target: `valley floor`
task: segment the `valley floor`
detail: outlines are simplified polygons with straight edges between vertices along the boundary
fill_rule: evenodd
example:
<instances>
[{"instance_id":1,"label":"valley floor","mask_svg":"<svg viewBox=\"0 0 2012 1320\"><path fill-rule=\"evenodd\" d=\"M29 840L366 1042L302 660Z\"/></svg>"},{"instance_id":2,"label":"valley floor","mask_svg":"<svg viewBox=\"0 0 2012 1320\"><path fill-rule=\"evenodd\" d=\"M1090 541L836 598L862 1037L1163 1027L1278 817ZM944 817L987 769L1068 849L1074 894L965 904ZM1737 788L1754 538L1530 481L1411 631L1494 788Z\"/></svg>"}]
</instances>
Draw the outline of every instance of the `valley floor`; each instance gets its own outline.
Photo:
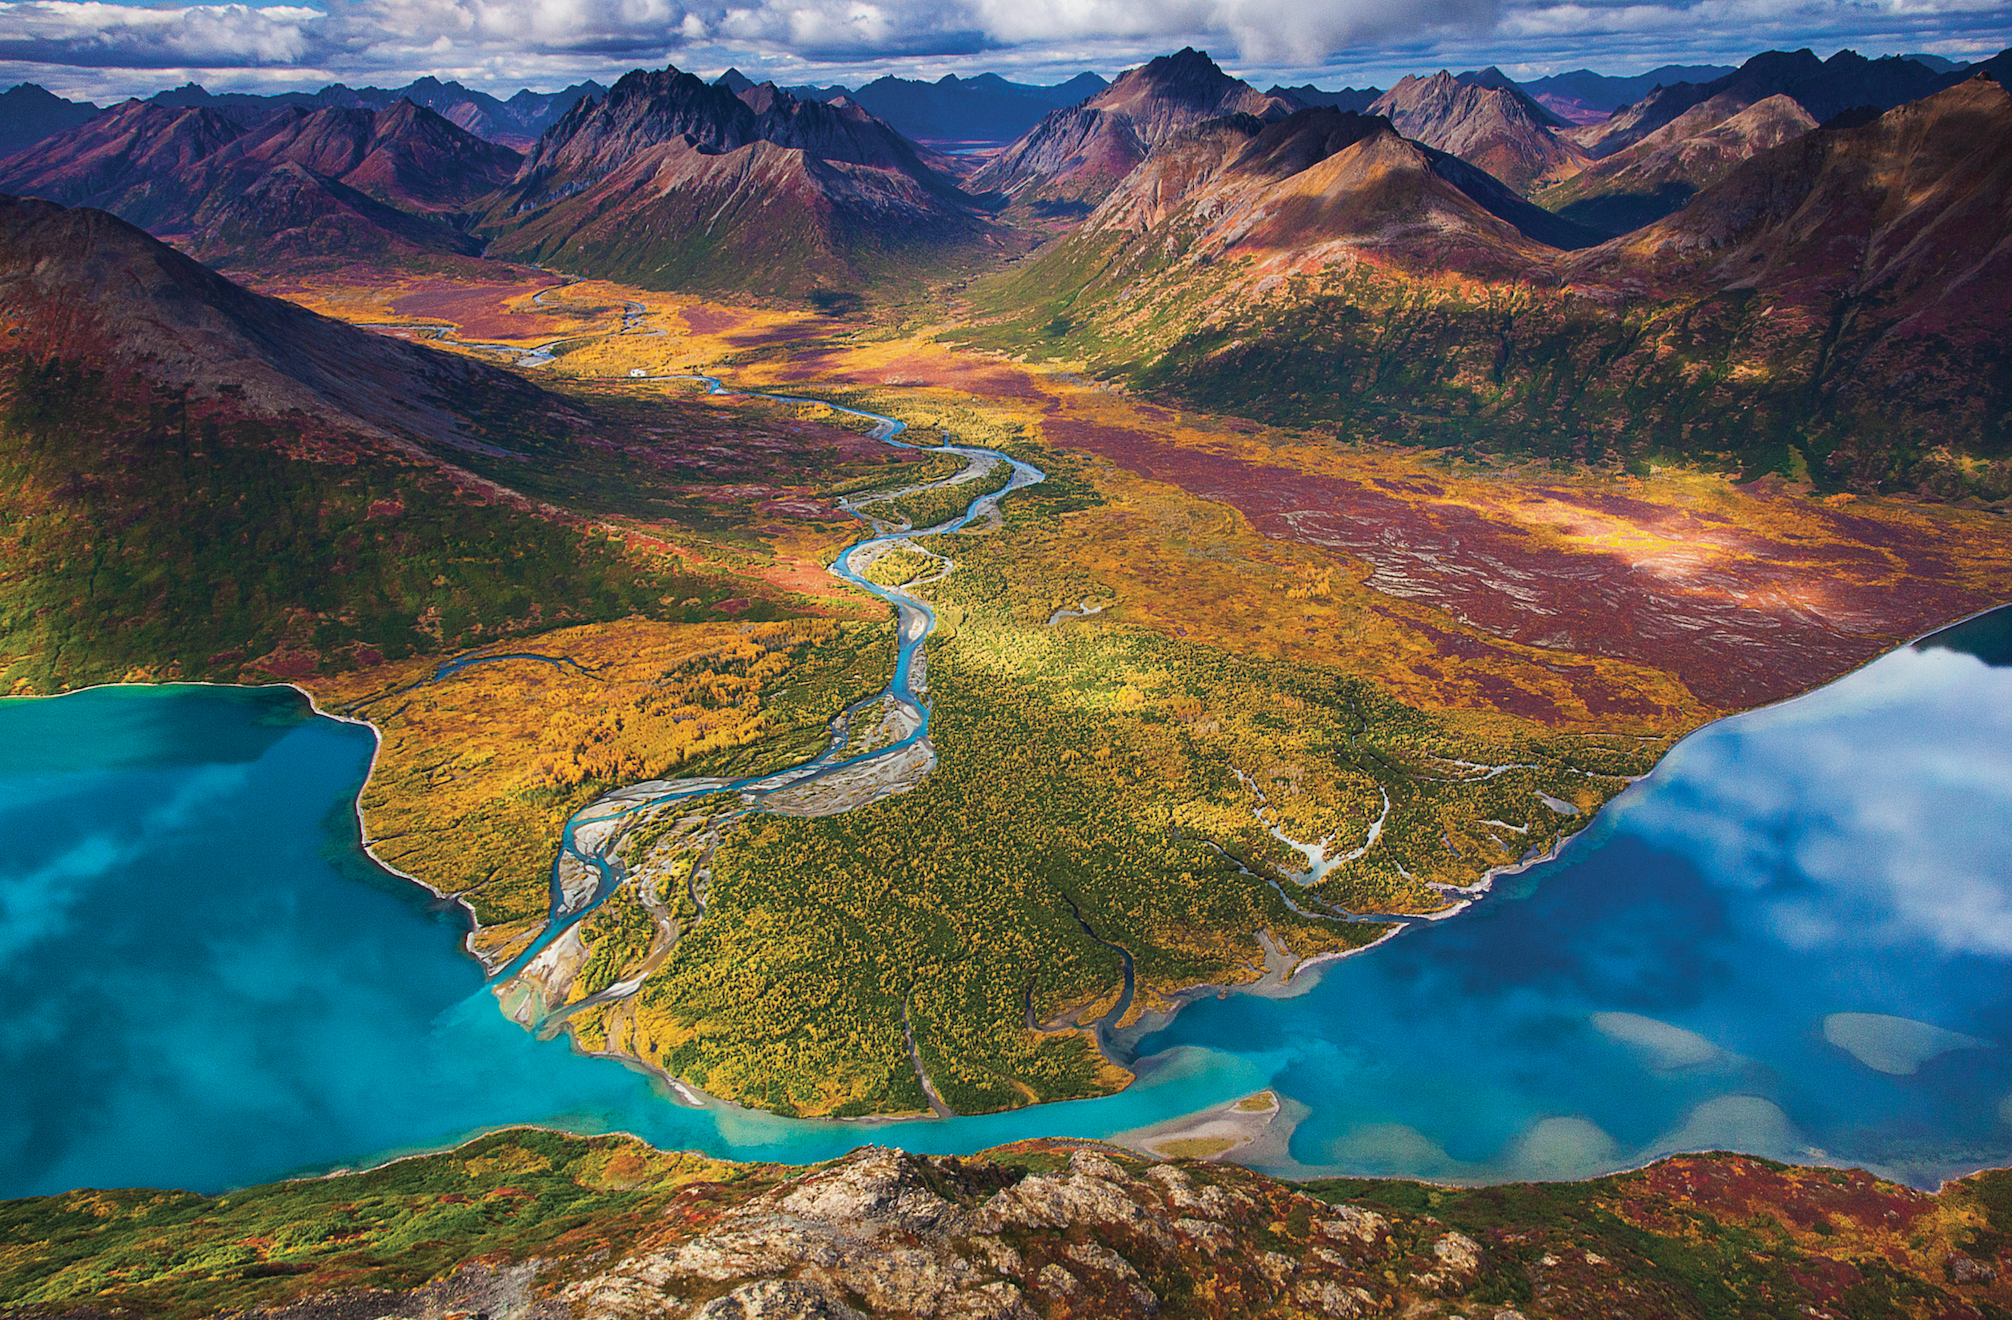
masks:
<instances>
[{"instance_id":1,"label":"valley floor","mask_svg":"<svg viewBox=\"0 0 2012 1320\"><path fill-rule=\"evenodd\" d=\"M363 670L316 683L328 702L381 723L386 751L363 801L368 836L401 840L386 858L474 907L473 947L493 969L520 955L546 926L547 872L567 816L622 783L669 773L745 776L813 754L845 703L872 691L892 641L825 565L859 530L835 497L853 486L732 474L775 442L735 439L736 426L864 425L823 408L699 394L694 377L899 417L915 442L981 445L1036 462L1049 475L963 534L927 544L957 568L923 589L940 622L927 651L940 761L923 785L869 809L820 819L755 818L703 846L693 825L651 827L630 858L642 874L577 929L526 1021L557 1012L583 1048L629 1055L722 1099L801 1116L992 1110L1123 1086L1126 1032L1200 985L1249 983L1273 960L1333 956L1383 933L1337 915L1443 910L1481 877L1553 848L1682 734L1719 715L1815 687L1930 627L2012 596L2012 526L1988 512L1808 491L1674 468L1639 477L1379 448L1167 408L1059 370L943 347L942 329L719 304L501 265L494 280L401 279L368 269L276 284L274 291L361 325L516 364L546 385L647 421L655 400L714 411L702 440L669 441L693 484L650 487L670 504L627 498L615 468L541 475L547 499L577 488L621 534L844 622L777 631L755 678L714 678L732 622L646 641L625 623L544 641L606 653L605 674L528 662L484 666L477 689L439 683L393 707L419 669ZM732 720L680 724L719 700L636 698L659 715L628 715L608 683L687 689L736 682ZM460 745L471 718L491 741L449 765L432 749ZM742 511L715 536L693 512L725 498ZM462 455L482 475L507 482L523 470ZM678 732L654 752L649 717Z\"/></svg>"}]
</instances>

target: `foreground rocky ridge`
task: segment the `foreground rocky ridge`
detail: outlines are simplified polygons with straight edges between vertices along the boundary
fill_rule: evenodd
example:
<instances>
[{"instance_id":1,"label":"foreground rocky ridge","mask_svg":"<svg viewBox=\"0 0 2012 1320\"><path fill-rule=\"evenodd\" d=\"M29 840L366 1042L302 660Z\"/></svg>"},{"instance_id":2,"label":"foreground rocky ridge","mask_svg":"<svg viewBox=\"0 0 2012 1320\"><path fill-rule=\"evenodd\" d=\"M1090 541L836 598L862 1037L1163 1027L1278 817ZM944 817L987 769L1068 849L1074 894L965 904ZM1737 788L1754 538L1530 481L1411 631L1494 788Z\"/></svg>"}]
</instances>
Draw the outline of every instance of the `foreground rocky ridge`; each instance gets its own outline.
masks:
<instances>
[{"instance_id":1,"label":"foreground rocky ridge","mask_svg":"<svg viewBox=\"0 0 2012 1320\"><path fill-rule=\"evenodd\" d=\"M709 1320L1095 1316L1462 1317L1997 1316L2012 1299L2000 1254L2012 1243L2012 1175L1983 1173L1930 1196L1854 1171L1794 1168L1734 1155L1678 1156L1638 1172L1585 1182L1458 1190L1397 1181L1335 1180L1296 1185L1232 1166L1183 1161L1152 1163L1099 1143L1031 1140L960 1161L867 1146L823 1167L745 1165L656 1151L631 1139L516 1130L365 1173L259 1187L215 1198L166 1191L78 1192L0 1204L0 1316L37 1317L253 1315L271 1320L433 1319L480 1314L492 1320L627 1320L648 1315Z\"/></svg>"}]
</instances>

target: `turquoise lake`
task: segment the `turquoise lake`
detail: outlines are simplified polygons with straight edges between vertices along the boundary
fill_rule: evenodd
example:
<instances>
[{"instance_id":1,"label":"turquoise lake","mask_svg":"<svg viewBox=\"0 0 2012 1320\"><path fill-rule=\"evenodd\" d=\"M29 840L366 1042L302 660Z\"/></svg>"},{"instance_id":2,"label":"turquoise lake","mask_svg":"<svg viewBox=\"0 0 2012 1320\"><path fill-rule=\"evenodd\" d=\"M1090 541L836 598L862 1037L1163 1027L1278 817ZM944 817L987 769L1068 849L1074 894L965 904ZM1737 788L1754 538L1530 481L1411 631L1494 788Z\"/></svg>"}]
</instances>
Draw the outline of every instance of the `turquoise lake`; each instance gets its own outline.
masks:
<instances>
[{"instance_id":1,"label":"turquoise lake","mask_svg":"<svg viewBox=\"0 0 2012 1320\"><path fill-rule=\"evenodd\" d=\"M983 1118L873 1125L809 1123L681 1106L650 1077L530 1036L504 1018L460 945L460 917L362 855L351 805L372 754L368 730L315 716L291 689L107 688L0 705L0 1198L89 1186L160 1185L208 1190L375 1161L517 1122L636 1134L658 1144L754 1158L818 1159L870 1140L935 1152L964 1152L1031 1135L1108 1135L1271 1086L1307 1111L1292 1138L1290 1169L1399 1174L1454 1180L1585 1176L1678 1149L1735 1148L1783 1159L1853 1163L1920 1184L2012 1159L2012 611L1999 611L1794 701L1724 721L1691 737L1566 848L1451 920L1417 925L1371 952L1325 968L1296 998L1205 1000L1144 1041L1144 1081L1119 1096Z\"/></svg>"}]
</instances>

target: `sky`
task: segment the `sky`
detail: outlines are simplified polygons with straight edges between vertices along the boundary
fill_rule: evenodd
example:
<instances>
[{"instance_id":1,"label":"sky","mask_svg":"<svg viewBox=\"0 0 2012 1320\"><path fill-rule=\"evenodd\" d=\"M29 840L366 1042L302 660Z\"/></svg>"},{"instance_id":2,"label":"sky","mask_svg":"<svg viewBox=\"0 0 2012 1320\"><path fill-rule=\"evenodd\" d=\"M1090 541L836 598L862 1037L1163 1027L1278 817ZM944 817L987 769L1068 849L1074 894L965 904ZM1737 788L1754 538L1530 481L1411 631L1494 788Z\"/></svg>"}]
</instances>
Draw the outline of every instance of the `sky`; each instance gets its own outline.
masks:
<instances>
[{"instance_id":1,"label":"sky","mask_svg":"<svg viewBox=\"0 0 2012 1320\"><path fill-rule=\"evenodd\" d=\"M272 91L328 84L398 86L427 74L505 96L521 87L551 91L589 77L607 83L632 68L675 66L711 77L728 66L779 82L859 85L883 74L929 78L990 70L1019 81L1057 82L1086 69L1108 76L1186 44L1208 51L1226 68L1259 84L1389 85L1404 74L1495 65L1523 80L1582 67L1630 75L1668 63L1737 63L1762 49L1810 47L1823 57L1847 47L1868 55L1929 52L1960 60L1985 58L2012 44L2012 0L746 0L730 5L664 0L335 0L267 5L55 0L0 0L0 87L31 80L67 96L104 103L196 80L212 90Z\"/></svg>"}]
</instances>

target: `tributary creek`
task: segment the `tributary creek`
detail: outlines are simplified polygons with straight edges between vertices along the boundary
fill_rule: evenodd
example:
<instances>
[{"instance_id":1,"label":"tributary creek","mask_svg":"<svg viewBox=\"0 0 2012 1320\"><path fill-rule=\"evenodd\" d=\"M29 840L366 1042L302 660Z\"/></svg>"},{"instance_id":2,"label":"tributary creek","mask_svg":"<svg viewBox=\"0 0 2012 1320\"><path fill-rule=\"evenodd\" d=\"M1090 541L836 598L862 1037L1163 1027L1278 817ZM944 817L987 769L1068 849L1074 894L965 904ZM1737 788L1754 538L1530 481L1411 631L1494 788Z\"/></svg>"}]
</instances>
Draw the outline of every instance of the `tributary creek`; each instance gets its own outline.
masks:
<instances>
[{"instance_id":1,"label":"tributary creek","mask_svg":"<svg viewBox=\"0 0 2012 1320\"><path fill-rule=\"evenodd\" d=\"M1148 1125L1270 1086L1303 1112L1285 1167L1465 1180L1588 1176L1674 1150L1732 1148L1786 1160L1859 1164L1919 1184L2012 1159L2012 610L2002 610L1882 659L1802 698L1719 722L1690 737L1551 861L1504 880L1473 908L1303 978L1297 997L1207 999L1140 1044L1142 1081L1121 1095L987 1116L877 1124L810 1122L679 1103L658 1080L536 1037L504 1018L461 944L461 914L375 866L361 850L353 804L372 752L367 729L316 716L291 688L112 687L0 706L0 1198L89 1186L157 1185L207 1190L382 1160L511 1123L634 1133L658 1145L744 1158L814 1161L869 1141L955 1154L1030 1136L1101 1136Z\"/></svg>"}]
</instances>

